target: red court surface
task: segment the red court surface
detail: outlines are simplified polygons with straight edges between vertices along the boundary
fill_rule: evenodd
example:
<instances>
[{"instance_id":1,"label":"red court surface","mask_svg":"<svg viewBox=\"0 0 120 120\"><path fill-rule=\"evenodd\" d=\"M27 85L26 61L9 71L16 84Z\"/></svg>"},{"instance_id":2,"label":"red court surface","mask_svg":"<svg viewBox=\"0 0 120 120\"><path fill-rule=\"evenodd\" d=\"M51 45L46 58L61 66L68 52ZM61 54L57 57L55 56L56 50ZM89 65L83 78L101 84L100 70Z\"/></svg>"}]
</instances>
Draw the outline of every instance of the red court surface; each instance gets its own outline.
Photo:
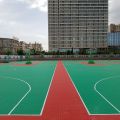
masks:
<instances>
[{"instance_id":1,"label":"red court surface","mask_svg":"<svg viewBox=\"0 0 120 120\"><path fill-rule=\"evenodd\" d=\"M43 114L41 116L35 117L16 116L12 116L0 117L0 120L120 120L120 116L119 115L117 116L112 115L108 116L100 116L88 115L88 114L80 98L80 97L77 92L64 66L60 60L57 65L57 66L53 79L48 96L46 101L45 106L43 110Z\"/></svg>"}]
</instances>

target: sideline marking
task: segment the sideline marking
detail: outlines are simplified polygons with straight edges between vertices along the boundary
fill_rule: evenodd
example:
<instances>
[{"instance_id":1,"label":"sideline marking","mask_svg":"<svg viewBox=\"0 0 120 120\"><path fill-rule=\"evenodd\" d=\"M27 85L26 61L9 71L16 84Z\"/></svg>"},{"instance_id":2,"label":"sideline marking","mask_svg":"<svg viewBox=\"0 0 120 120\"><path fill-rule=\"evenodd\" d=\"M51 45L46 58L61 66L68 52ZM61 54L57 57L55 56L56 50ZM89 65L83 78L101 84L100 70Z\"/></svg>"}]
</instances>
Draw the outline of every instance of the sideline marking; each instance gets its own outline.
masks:
<instances>
[{"instance_id":1,"label":"sideline marking","mask_svg":"<svg viewBox=\"0 0 120 120\"><path fill-rule=\"evenodd\" d=\"M97 90L97 85L102 82L109 79L113 78L117 78L120 77L120 76L112 76L110 77L109 77L102 79L95 83L94 88L94 89L106 102L111 106L119 113L120 113L120 110L116 107L103 95ZM119 115L119 114L118 113L118 115Z\"/></svg>"},{"instance_id":2,"label":"sideline marking","mask_svg":"<svg viewBox=\"0 0 120 120\"><path fill-rule=\"evenodd\" d=\"M114 116L120 116L119 112L118 114L91 114L88 109L85 103L77 89L73 81L72 80L72 79L66 68L64 64L63 64L65 69L66 69L67 72L71 80L71 81L73 84L80 98L81 99L84 106L88 113L88 115L92 116L96 115L97 116L104 116L102 115L107 116L111 115L110 116L116 115ZM116 77L120 77L120 76L116 76ZM68 65L68 64L67 63L67 65Z\"/></svg>"},{"instance_id":3,"label":"sideline marking","mask_svg":"<svg viewBox=\"0 0 120 120\"><path fill-rule=\"evenodd\" d=\"M6 115L11 116L28 116L37 117L41 116L44 109L45 104L47 99L47 95L46 94L46 99L44 100L44 104L42 110L40 111L43 111L39 114L9 114L11 115L5 114L0 114L0 117L4 116L8 116ZM53 75L51 81L50 85L49 86L49 90L52 83L53 78L57 67L57 62L56 64ZM44 63L46 62L42 62L40 63ZM47 90L48 93L47 94L50 92L48 91ZM7 78L12 78L10 77L9 77ZM27 93L26 97L28 95ZM12 65L11 67L13 67ZM14 79L16 79L15 77ZM22 102L22 101L21 100L21 102Z\"/></svg>"},{"instance_id":4,"label":"sideline marking","mask_svg":"<svg viewBox=\"0 0 120 120\"><path fill-rule=\"evenodd\" d=\"M75 85L73 81L72 80L72 79L65 66L63 63L62 61L62 63L71 81L77 93L80 98L80 99L82 102L88 114L88 115L92 115L91 114L88 109L82 98Z\"/></svg>"},{"instance_id":5,"label":"sideline marking","mask_svg":"<svg viewBox=\"0 0 120 120\"><path fill-rule=\"evenodd\" d=\"M17 80L27 85L29 89L25 94L17 103L10 111L8 114L10 117L11 114L18 106L24 99L30 92L31 90L31 86L29 85L30 84L25 81L24 80L12 77L4 77L2 78L7 78Z\"/></svg>"},{"instance_id":6,"label":"sideline marking","mask_svg":"<svg viewBox=\"0 0 120 120\"><path fill-rule=\"evenodd\" d=\"M54 70L54 73L53 73L49 87L47 92L46 97L44 101L44 103L42 109L40 113L40 116L42 116L45 105L47 100L50 89L52 84L55 73L57 68L58 63L57 61L56 66Z\"/></svg>"}]
</instances>

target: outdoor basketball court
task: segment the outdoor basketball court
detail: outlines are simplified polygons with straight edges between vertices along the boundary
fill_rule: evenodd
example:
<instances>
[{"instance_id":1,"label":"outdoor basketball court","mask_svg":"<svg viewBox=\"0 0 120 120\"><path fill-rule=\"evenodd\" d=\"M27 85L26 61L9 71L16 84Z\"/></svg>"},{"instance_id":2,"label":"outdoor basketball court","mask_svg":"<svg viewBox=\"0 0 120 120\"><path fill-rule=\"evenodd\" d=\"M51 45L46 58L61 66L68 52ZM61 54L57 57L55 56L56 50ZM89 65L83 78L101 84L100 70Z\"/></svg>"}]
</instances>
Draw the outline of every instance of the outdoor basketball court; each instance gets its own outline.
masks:
<instances>
[{"instance_id":1,"label":"outdoor basketball court","mask_svg":"<svg viewBox=\"0 0 120 120\"><path fill-rule=\"evenodd\" d=\"M87 61L41 61L33 62L33 65L25 65L25 62L20 62L5 64L0 64L0 120L22 120L20 119L27 120L120 120L120 61L118 60L114 61L110 60L104 60L106 61L100 60L102 61L98 61L93 65L87 64Z\"/></svg>"},{"instance_id":2,"label":"outdoor basketball court","mask_svg":"<svg viewBox=\"0 0 120 120\"><path fill-rule=\"evenodd\" d=\"M53 75L55 68L57 62L39 62L38 64L31 66L22 66L23 63L24 65L24 62L20 62L13 64L13 63L2 65L0 67L0 115L39 115L42 113L42 109L44 106L44 102L47 95L47 92Z\"/></svg>"}]
</instances>

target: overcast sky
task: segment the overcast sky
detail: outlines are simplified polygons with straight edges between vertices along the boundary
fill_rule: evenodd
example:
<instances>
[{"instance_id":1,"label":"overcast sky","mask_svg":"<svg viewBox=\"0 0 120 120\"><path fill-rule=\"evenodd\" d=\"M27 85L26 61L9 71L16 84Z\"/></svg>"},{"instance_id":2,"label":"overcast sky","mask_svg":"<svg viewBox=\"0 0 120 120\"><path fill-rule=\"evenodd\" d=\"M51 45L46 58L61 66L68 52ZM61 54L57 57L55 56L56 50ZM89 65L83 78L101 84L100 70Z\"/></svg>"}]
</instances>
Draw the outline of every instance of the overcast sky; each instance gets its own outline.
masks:
<instances>
[{"instance_id":1,"label":"overcast sky","mask_svg":"<svg viewBox=\"0 0 120 120\"><path fill-rule=\"evenodd\" d=\"M36 41L43 44L44 49L47 50L48 48L48 26L47 7L47 0L0 0L0 37L8 37L12 38L12 36L16 36L17 37L22 41L30 42L34 42ZM109 22L119 24L120 22L120 0L109 0Z\"/></svg>"}]
</instances>

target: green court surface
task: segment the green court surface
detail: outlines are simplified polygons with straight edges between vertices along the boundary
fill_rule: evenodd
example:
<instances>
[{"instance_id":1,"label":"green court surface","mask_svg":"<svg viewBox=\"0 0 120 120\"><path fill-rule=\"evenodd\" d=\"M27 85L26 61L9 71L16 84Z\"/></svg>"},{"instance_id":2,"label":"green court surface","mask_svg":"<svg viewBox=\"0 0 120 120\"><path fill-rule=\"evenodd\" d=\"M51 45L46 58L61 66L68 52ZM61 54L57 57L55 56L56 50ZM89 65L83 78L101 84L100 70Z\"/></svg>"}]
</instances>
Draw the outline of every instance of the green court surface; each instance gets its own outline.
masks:
<instances>
[{"instance_id":1,"label":"green court surface","mask_svg":"<svg viewBox=\"0 0 120 120\"><path fill-rule=\"evenodd\" d=\"M97 64L101 64L103 66L89 66L84 64L80 64L84 61L65 61L63 62L72 80L75 85L78 92L89 114L120 114L120 61L115 60L117 61L105 60L107 61L96 61Z\"/></svg>"},{"instance_id":2,"label":"green court surface","mask_svg":"<svg viewBox=\"0 0 120 120\"><path fill-rule=\"evenodd\" d=\"M40 115L40 114L42 111L47 94L54 72L57 62L47 61L45 62L40 62L39 64L32 66L14 66L13 63L5 64L1 64L0 67L0 115ZM18 64L23 64L26 62L18 62Z\"/></svg>"},{"instance_id":3,"label":"green court surface","mask_svg":"<svg viewBox=\"0 0 120 120\"><path fill-rule=\"evenodd\" d=\"M54 73L57 63L57 61L51 61L39 62L36 64L32 66L23 66L25 65L25 61L21 62L9 63L4 64L0 64L0 115L39 115L42 113L45 103L49 89ZM76 89L80 96L83 103L87 110L89 114L120 114L120 61L118 60L114 61L110 60L102 60L100 61L96 61L96 65L92 66L93 65L89 66L83 63L88 61L63 61L64 65L70 76L72 81L76 88ZM20 64L17 67L16 64Z\"/></svg>"}]
</instances>

